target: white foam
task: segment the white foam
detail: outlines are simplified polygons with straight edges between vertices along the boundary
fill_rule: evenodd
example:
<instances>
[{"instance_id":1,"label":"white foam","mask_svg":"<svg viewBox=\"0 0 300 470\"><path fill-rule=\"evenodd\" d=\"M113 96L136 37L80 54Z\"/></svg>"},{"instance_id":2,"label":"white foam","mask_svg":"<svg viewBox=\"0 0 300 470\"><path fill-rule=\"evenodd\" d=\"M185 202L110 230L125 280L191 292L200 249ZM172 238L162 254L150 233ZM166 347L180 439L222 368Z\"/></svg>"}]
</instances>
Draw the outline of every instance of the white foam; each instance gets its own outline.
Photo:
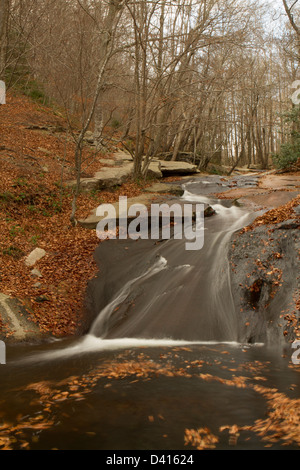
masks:
<instances>
[{"instance_id":1,"label":"white foam","mask_svg":"<svg viewBox=\"0 0 300 470\"><path fill-rule=\"evenodd\" d=\"M145 348L163 348L198 346L215 346L219 345L233 347L231 348L260 347L265 345L263 343L247 345L238 342L202 341L192 341L165 339L124 338L114 339L106 339L98 338L92 335L87 335L79 340L73 345L66 348L63 348L48 352L35 354L17 362L28 363L37 363L62 359L81 356L92 353L110 351Z\"/></svg>"}]
</instances>

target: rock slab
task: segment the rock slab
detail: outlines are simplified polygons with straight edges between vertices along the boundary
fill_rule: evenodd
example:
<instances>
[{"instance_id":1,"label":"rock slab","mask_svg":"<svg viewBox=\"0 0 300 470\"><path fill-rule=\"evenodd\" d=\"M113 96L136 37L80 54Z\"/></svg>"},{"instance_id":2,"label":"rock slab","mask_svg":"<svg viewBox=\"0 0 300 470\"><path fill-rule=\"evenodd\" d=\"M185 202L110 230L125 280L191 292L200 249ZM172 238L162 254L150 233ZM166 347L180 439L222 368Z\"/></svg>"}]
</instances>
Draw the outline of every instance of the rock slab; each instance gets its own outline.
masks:
<instances>
[{"instance_id":1,"label":"rock slab","mask_svg":"<svg viewBox=\"0 0 300 470\"><path fill-rule=\"evenodd\" d=\"M38 248L37 248L34 250L26 257L25 262L26 266L28 267L32 267L41 259L46 255L46 251L42 249Z\"/></svg>"}]
</instances>

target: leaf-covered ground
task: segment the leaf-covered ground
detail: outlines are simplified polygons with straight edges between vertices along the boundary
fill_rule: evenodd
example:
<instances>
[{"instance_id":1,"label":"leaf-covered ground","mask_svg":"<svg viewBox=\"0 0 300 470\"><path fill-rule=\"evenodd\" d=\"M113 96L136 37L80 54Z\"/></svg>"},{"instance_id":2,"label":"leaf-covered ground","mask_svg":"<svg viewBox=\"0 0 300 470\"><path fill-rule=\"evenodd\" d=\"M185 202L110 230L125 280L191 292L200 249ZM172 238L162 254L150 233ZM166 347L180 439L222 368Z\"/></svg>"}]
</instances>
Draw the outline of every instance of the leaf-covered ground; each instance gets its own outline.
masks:
<instances>
[{"instance_id":1,"label":"leaf-covered ground","mask_svg":"<svg viewBox=\"0 0 300 470\"><path fill-rule=\"evenodd\" d=\"M0 292L20 299L28 310L31 319L40 326L41 332L50 332L57 336L67 336L76 333L82 319L84 294L87 282L96 274L96 266L93 259L93 253L99 241L94 231L87 231L78 226L74 229L69 220L71 210L72 192L63 183L74 179L74 145L70 136L67 136L67 124L59 112L32 102L29 98L13 93L9 93L6 106L0 106L0 228L1 232L0 247ZM81 194L78 201L77 218L85 218L98 204L117 201L120 195L131 197L141 194L143 190L142 186L129 181L120 188L88 194ZM299 197L288 204L268 212L255 221L254 225L273 224L290 218L294 208L300 203ZM85 162L82 176L91 176L103 166L103 159L112 157L110 153L97 153L87 145L83 153ZM33 277L30 269L26 267L24 261L26 256L37 247L44 249L48 255L36 264L42 278ZM8 332L0 317L1 330L8 336L14 332Z\"/></svg>"},{"instance_id":2,"label":"leaf-covered ground","mask_svg":"<svg viewBox=\"0 0 300 470\"><path fill-rule=\"evenodd\" d=\"M99 241L94 231L88 231L78 227L72 227L69 220L71 209L72 191L61 185L61 181L65 182L74 179L74 145L71 138L66 139L67 124L59 113L32 102L29 98L15 94L9 94L6 106L0 106L0 229L1 233L0 246L0 292L20 299L30 313L30 318L39 325L42 332L50 332L57 336L65 336L75 334L82 318L82 307L87 281L96 274L96 266L93 259L93 253ZM79 198L77 217L82 218L87 216L93 208L102 203L117 201L121 194L130 197L138 195L142 192L142 187L129 181L122 188L90 194L81 194ZM110 153L96 153L88 145L84 151L85 164L83 176L91 176L104 165L98 160L111 157ZM46 257L37 263L36 268L41 272L42 278L33 277L30 269L26 267L24 261L26 256L37 247L44 249L47 253ZM6 325L1 322L2 331L11 334L4 329Z\"/></svg>"}]
</instances>

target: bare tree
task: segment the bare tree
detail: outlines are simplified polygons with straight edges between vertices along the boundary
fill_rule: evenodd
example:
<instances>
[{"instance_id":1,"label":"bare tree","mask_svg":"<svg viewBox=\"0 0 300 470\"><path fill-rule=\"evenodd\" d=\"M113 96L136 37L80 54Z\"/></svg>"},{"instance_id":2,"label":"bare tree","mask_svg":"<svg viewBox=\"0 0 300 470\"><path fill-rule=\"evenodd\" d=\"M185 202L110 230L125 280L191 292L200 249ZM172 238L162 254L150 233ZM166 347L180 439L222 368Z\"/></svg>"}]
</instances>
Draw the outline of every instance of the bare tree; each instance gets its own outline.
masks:
<instances>
[{"instance_id":1,"label":"bare tree","mask_svg":"<svg viewBox=\"0 0 300 470\"><path fill-rule=\"evenodd\" d=\"M5 65L5 53L7 26L9 10L9 0L0 0L0 77L2 77L4 73Z\"/></svg>"},{"instance_id":2,"label":"bare tree","mask_svg":"<svg viewBox=\"0 0 300 470\"><path fill-rule=\"evenodd\" d=\"M290 23L292 27L296 33L299 38L300 38L300 29L296 23L295 20L293 11L295 6L298 4L298 0L293 1L293 3L289 6L286 0L282 0L283 2L284 7Z\"/></svg>"}]
</instances>

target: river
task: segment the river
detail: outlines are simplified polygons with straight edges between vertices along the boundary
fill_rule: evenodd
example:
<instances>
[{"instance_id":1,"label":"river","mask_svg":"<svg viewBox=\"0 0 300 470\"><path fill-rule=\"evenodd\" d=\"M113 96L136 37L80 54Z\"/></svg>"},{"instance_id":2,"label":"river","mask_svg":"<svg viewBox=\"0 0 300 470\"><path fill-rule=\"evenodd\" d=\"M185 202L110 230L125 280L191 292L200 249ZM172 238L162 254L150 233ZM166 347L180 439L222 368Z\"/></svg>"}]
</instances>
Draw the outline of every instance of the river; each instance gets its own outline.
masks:
<instances>
[{"instance_id":1,"label":"river","mask_svg":"<svg viewBox=\"0 0 300 470\"><path fill-rule=\"evenodd\" d=\"M222 184L219 176L187 182L182 202L205 202L212 206L217 214L205 220L205 247L197 252L184 250L184 240L168 240L158 243L148 240L111 240L101 243L95 254L101 271L88 288L89 308L95 314L88 334L81 338L51 341L41 345L12 345L7 347L7 364L0 367L0 446L9 449L37 449L159 450L226 449L299 449L299 439L288 419L298 405L299 389L299 369L291 363L292 349L274 344L243 344L240 334L238 313L235 308L230 286L230 269L227 257L227 250L233 234L252 221L258 214L228 202L216 200L210 196ZM257 183L255 177L243 177L237 183L250 188Z\"/></svg>"}]
</instances>

